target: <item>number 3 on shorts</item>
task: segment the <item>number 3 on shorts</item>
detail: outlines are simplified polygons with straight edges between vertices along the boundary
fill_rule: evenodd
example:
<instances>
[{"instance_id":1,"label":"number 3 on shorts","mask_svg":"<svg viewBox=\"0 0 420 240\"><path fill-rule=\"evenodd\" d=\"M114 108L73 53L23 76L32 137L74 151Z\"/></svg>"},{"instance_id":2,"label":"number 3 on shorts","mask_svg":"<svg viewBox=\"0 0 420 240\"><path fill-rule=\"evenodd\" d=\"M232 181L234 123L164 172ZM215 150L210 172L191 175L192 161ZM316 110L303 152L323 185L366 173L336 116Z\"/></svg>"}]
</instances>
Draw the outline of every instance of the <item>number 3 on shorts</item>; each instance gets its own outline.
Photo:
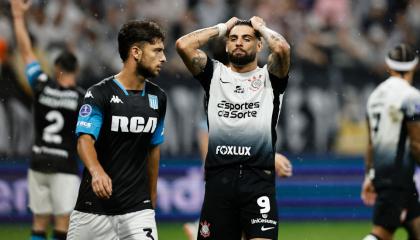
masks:
<instances>
[{"instance_id":1,"label":"number 3 on shorts","mask_svg":"<svg viewBox=\"0 0 420 240\"><path fill-rule=\"evenodd\" d=\"M266 196L262 196L257 199L257 204L261 207L260 212L262 214L264 214L270 212L270 201L268 197Z\"/></svg>"},{"instance_id":2,"label":"number 3 on shorts","mask_svg":"<svg viewBox=\"0 0 420 240\"><path fill-rule=\"evenodd\" d=\"M150 228L146 228L142 230L145 232L146 232L146 237L147 237L152 240L155 240L153 236L152 235L152 229Z\"/></svg>"}]
</instances>

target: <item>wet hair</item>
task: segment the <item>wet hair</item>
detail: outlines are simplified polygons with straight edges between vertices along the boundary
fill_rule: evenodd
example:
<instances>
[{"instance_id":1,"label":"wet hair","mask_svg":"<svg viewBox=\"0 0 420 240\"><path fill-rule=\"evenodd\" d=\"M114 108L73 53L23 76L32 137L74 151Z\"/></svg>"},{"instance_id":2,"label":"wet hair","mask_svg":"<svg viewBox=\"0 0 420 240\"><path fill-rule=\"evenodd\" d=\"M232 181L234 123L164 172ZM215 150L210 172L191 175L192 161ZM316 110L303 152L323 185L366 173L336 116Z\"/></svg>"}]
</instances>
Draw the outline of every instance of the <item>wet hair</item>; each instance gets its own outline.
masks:
<instances>
[{"instance_id":1,"label":"wet hair","mask_svg":"<svg viewBox=\"0 0 420 240\"><path fill-rule=\"evenodd\" d=\"M238 19L240 20L237 20L231 29L236 26L241 25L249 26L249 27L253 28L252 24L250 20L244 20ZM254 29L254 33L257 39L261 40L262 35L261 34L261 33L255 30ZM228 31L226 36L229 36L230 32L230 30Z\"/></svg>"},{"instance_id":2,"label":"wet hair","mask_svg":"<svg viewBox=\"0 0 420 240\"><path fill-rule=\"evenodd\" d=\"M160 39L164 42L165 37L159 25L151 21L133 20L124 24L121 28L118 34L118 48L120 56L123 61L126 61L129 55L129 51L133 44L145 42L152 44L156 42L156 40Z\"/></svg>"},{"instance_id":3,"label":"wet hair","mask_svg":"<svg viewBox=\"0 0 420 240\"><path fill-rule=\"evenodd\" d=\"M412 62L417 57L416 53L412 47L410 45L406 44L400 44L390 50L387 56L390 59L397 62L401 62L403 63L408 62ZM403 75L408 71L399 71L393 70L395 71L401 75Z\"/></svg>"},{"instance_id":4,"label":"wet hair","mask_svg":"<svg viewBox=\"0 0 420 240\"><path fill-rule=\"evenodd\" d=\"M63 50L57 57L54 62L54 64L60 68L65 72L70 73L74 73L77 71L78 67L78 62L76 57L73 53L68 50Z\"/></svg>"}]
</instances>

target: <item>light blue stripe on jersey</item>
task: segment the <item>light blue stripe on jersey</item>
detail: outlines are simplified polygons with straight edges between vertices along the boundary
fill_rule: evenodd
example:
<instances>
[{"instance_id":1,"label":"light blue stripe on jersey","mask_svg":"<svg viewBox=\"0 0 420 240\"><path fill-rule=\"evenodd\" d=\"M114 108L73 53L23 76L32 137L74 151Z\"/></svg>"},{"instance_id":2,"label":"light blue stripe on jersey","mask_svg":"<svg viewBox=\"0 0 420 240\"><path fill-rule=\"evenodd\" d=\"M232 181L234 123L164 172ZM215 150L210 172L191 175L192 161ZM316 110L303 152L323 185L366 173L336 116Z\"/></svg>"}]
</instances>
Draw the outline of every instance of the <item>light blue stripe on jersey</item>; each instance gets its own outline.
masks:
<instances>
[{"instance_id":1,"label":"light blue stripe on jersey","mask_svg":"<svg viewBox=\"0 0 420 240\"><path fill-rule=\"evenodd\" d=\"M127 91L124 87L119 81L114 78L113 80L120 88L125 94L127 96L129 95ZM144 87L140 94L142 95L140 96L144 96L145 95L146 85L146 81L144 84Z\"/></svg>"},{"instance_id":2,"label":"light blue stripe on jersey","mask_svg":"<svg viewBox=\"0 0 420 240\"><path fill-rule=\"evenodd\" d=\"M28 64L27 65L25 71L26 76L29 83L32 89L36 86L35 85L37 79L42 72L41 66L40 65L38 61L35 61Z\"/></svg>"},{"instance_id":3,"label":"light blue stripe on jersey","mask_svg":"<svg viewBox=\"0 0 420 240\"><path fill-rule=\"evenodd\" d=\"M151 142L152 145L158 145L164 142L164 119L160 119L157 124L156 130L155 131L152 137Z\"/></svg>"},{"instance_id":4,"label":"light blue stripe on jersey","mask_svg":"<svg viewBox=\"0 0 420 240\"><path fill-rule=\"evenodd\" d=\"M79 114L76 129L76 135L79 136L82 134L89 134L93 136L94 136L95 140L97 140L99 136L100 131L103 121L103 115L101 110L94 106L93 106L90 114L86 116L81 116L85 114ZM82 107L85 106L84 104Z\"/></svg>"},{"instance_id":5,"label":"light blue stripe on jersey","mask_svg":"<svg viewBox=\"0 0 420 240\"><path fill-rule=\"evenodd\" d=\"M129 95L127 91L124 87L119 81L114 78L113 81L119 86L122 91L123 89L123 91L127 97Z\"/></svg>"},{"instance_id":6,"label":"light blue stripe on jersey","mask_svg":"<svg viewBox=\"0 0 420 240\"><path fill-rule=\"evenodd\" d=\"M45 237L35 236L31 236L30 240L46 240L46 238Z\"/></svg>"}]
</instances>

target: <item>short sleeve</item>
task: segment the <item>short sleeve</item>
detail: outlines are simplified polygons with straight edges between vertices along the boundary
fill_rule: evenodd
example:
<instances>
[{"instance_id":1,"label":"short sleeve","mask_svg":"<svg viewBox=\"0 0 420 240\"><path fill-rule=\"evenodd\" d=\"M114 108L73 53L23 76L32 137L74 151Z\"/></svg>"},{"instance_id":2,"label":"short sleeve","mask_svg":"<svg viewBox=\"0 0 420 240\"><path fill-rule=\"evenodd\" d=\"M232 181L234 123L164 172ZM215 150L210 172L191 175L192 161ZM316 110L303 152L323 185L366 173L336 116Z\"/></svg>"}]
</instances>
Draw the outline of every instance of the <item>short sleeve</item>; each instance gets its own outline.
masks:
<instances>
[{"instance_id":1,"label":"short sleeve","mask_svg":"<svg viewBox=\"0 0 420 240\"><path fill-rule=\"evenodd\" d=\"M87 91L84 97L83 101L79 110L78 118L76 128L76 135L79 136L83 134L89 134L93 136L97 140L98 140L103 121L103 114L105 107L105 101L103 101L104 98L100 91L99 92L98 86L94 86Z\"/></svg>"},{"instance_id":2,"label":"short sleeve","mask_svg":"<svg viewBox=\"0 0 420 240\"><path fill-rule=\"evenodd\" d=\"M284 76L286 77L280 78L273 74L269 73L269 77L274 90L280 94L283 94L285 91L287 87L288 83L289 75Z\"/></svg>"},{"instance_id":3,"label":"short sleeve","mask_svg":"<svg viewBox=\"0 0 420 240\"><path fill-rule=\"evenodd\" d=\"M210 88L211 78L212 80L213 74L215 61L214 61L208 57L207 58L207 62L205 67L202 72L195 76L193 77L198 80L206 92L208 92Z\"/></svg>"},{"instance_id":4,"label":"short sleeve","mask_svg":"<svg viewBox=\"0 0 420 240\"><path fill-rule=\"evenodd\" d=\"M167 101L166 96L167 95L163 94L160 100L160 107L159 116L156 129L152 136L151 141L151 145L155 146L160 144L164 142L164 121L166 113L166 103Z\"/></svg>"},{"instance_id":5,"label":"short sleeve","mask_svg":"<svg viewBox=\"0 0 420 240\"><path fill-rule=\"evenodd\" d=\"M402 109L404 113L406 121L420 121L420 94L417 96L413 96L405 100L402 105Z\"/></svg>"},{"instance_id":6,"label":"short sleeve","mask_svg":"<svg viewBox=\"0 0 420 240\"><path fill-rule=\"evenodd\" d=\"M42 72L41 66L37 60L26 65L25 74L29 84L33 90L35 88L37 81L43 74L43 70ZM46 78L45 79L46 81Z\"/></svg>"}]
</instances>

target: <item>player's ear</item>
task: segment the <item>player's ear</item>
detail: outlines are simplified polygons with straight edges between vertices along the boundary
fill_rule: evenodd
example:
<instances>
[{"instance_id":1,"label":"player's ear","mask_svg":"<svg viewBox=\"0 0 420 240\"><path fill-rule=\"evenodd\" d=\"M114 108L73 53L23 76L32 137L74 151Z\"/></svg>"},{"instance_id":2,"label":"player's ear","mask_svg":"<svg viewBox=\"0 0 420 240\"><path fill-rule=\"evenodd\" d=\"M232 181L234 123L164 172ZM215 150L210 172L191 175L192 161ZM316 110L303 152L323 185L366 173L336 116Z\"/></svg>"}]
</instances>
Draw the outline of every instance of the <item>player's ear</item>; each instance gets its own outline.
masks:
<instances>
[{"instance_id":1,"label":"player's ear","mask_svg":"<svg viewBox=\"0 0 420 240\"><path fill-rule=\"evenodd\" d=\"M133 56L136 61L137 61L141 60L142 56L142 50L141 48L137 46L133 46L130 51L131 51L131 55Z\"/></svg>"},{"instance_id":2,"label":"player's ear","mask_svg":"<svg viewBox=\"0 0 420 240\"><path fill-rule=\"evenodd\" d=\"M257 39L257 52L260 52L263 48L263 43L262 39Z\"/></svg>"}]
</instances>

